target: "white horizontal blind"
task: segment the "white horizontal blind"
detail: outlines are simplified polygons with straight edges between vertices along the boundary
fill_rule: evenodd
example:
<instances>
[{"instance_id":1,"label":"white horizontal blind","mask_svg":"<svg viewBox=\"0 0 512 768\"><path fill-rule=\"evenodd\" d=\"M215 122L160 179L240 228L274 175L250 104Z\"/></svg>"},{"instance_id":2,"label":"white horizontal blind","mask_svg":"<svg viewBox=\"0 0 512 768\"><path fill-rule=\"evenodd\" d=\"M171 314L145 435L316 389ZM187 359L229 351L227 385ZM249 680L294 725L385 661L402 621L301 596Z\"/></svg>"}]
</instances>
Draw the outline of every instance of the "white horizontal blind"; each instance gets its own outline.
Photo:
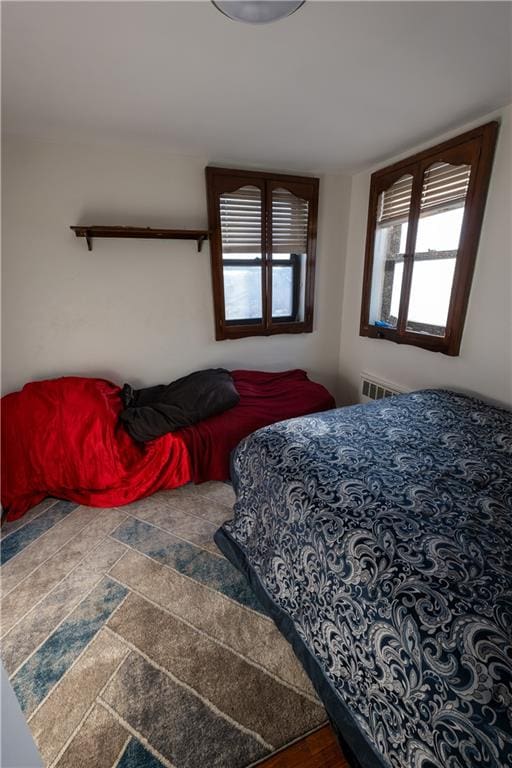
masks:
<instances>
[{"instance_id":1,"label":"white horizontal blind","mask_svg":"<svg viewBox=\"0 0 512 768\"><path fill-rule=\"evenodd\" d=\"M308 201L298 197L284 189L274 189L272 193L272 253L293 253L302 254L307 252L309 205Z\"/></svg>"},{"instance_id":2,"label":"white horizontal blind","mask_svg":"<svg viewBox=\"0 0 512 768\"><path fill-rule=\"evenodd\" d=\"M469 184L471 169L471 165L452 165L441 162L433 165L425 171L421 199L421 212L430 212L434 210L446 209L463 205L467 192Z\"/></svg>"},{"instance_id":3,"label":"white horizontal blind","mask_svg":"<svg viewBox=\"0 0 512 768\"><path fill-rule=\"evenodd\" d=\"M243 254L250 253L261 254L262 250L261 238L262 228L262 208L261 191L257 187L245 186L233 192L225 192L220 195L220 215L222 246L223 253L236 253Z\"/></svg>"},{"instance_id":4,"label":"white horizontal blind","mask_svg":"<svg viewBox=\"0 0 512 768\"><path fill-rule=\"evenodd\" d=\"M377 216L377 221L379 225L384 226L391 224L404 222L408 220L411 200L413 179L412 175L405 175L396 182L379 196Z\"/></svg>"}]
</instances>

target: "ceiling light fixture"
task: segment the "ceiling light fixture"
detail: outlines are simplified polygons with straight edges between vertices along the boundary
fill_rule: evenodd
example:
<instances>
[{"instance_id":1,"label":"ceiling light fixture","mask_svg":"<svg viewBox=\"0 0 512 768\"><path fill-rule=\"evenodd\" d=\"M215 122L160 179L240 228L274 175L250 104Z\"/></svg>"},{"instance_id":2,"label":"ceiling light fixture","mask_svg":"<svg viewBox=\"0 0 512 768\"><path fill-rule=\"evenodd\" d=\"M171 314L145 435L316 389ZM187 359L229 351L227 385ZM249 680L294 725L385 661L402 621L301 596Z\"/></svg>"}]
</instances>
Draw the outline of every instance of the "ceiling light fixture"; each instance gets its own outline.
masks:
<instances>
[{"instance_id":1,"label":"ceiling light fixture","mask_svg":"<svg viewBox=\"0 0 512 768\"><path fill-rule=\"evenodd\" d=\"M290 15L296 11L304 4L305 0L212 0L213 5L223 14L233 20L253 24L263 24L277 21Z\"/></svg>"}]
</instances>

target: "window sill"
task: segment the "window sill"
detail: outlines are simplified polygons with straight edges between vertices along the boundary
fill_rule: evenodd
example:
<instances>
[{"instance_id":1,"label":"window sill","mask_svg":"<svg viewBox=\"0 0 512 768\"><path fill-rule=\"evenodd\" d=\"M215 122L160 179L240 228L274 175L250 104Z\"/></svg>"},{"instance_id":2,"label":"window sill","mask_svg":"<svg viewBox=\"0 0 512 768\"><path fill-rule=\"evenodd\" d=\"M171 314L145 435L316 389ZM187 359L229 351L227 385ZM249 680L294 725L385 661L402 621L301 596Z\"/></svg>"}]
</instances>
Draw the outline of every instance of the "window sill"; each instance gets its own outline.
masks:
<instances>
[{"instance_id":1,"label":"window sill","mask_svg":"<svg viewBox=\"0 0 512 768\"><path fill-rule=\"evenodd\" d=\"M393 328L389 328L372 325L366 325L362 324L360 328L360 336L390 341L401 344L419 347L428 351L437 352L451 356L458 356L460 348L460 339L451 339L447 336L439 336L431 335L419 332L401 331Z\"/></svg>"},{"instance_id":2,"label":"window sill","mask_svg":"<svg viewBox=\"0 0 512 768\"><path fill-rule=\"evenodd\" d=\"M312 321L298 323L296 322L279 322L269 328L265 328L260 325L229 325L217 326L215 337L217 341L231 339L236 339L259 336L266 337L281 334L298 334L311 333L313 330L313 325Z\"/></svg>"}]
</instances>

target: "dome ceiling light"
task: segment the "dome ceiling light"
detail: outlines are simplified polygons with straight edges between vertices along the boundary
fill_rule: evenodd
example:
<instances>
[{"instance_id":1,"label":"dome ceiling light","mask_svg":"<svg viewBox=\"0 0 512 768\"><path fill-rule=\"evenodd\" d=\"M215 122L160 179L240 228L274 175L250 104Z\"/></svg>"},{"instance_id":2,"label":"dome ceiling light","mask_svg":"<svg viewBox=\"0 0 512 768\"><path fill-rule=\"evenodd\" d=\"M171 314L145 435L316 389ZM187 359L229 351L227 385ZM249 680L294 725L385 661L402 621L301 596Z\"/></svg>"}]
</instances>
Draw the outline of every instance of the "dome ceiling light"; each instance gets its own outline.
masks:
<instances>
[{"instance_id":1,"label":"dome ceiling light","mask_svg":"<svg viewBox=\"0 0 512 768\"><path fill-rule=\"evenodd\" d=\"M305 0L212 0L213 5L223 14L233 20L251 24L263 24L273 22L284 18L290 15L296 11L304 4Z\"/></svg>"}]
</instances>

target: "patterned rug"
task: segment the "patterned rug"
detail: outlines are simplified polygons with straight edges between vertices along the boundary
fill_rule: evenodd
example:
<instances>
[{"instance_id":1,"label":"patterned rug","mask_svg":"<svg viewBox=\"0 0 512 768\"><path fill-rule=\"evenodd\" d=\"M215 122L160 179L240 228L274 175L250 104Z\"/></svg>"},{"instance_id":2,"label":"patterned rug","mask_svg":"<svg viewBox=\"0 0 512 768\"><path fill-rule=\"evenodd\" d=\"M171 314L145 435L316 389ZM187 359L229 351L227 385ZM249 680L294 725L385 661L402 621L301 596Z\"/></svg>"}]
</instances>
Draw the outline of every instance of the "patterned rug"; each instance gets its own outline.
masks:
<instances>
[{"instance_id":1,"label":"patterned rug","mask_svg":"<svg viewBox=\"0 0 512 768\"><path fill-rule=\"evenodd\" d=\"M212 537L217 527L230 516L234 496L231 487L220 482L166 491L119 509L96 509L48 498L20 520L3 526L1 554L2 608L2 660L46 766L54 768L247 768L325 722L325 712L289 646L256 601L244 579L218 551Z\"/></svg>"}]
</instances>

